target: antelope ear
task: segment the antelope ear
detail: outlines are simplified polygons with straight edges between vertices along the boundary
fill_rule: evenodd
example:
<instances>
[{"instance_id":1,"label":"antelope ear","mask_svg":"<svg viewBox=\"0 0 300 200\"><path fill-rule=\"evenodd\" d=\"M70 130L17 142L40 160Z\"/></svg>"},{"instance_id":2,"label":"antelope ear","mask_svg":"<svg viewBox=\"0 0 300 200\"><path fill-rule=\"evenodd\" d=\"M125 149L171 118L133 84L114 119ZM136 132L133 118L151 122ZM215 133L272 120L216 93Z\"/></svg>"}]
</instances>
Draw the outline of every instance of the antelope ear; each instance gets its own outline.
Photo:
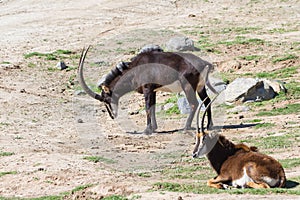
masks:
<instances>
[{"instance_id":1,"label":"antelope ear","mask_svg":"<svg viewBox=\"0 0 300 200\"><path fill-rule=\"evenodd\" d=\"M101 87L104 92L108 94L109 92L110 94L110 90L107 86L103 85Z\"/></svg>"}]
</instances>

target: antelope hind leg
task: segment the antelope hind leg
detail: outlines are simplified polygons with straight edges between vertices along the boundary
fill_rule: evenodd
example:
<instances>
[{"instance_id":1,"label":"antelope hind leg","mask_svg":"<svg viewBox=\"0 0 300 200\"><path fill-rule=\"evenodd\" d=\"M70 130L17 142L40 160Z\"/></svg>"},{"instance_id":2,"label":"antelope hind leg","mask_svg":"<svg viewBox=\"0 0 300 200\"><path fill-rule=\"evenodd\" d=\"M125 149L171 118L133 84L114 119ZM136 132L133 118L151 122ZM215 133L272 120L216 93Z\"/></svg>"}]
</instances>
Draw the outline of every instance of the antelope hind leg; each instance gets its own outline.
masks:
<instances>
[{"instance_id":1,"label":"antelope hind leg","mask_svg":"<svg viewBox=\"0 0 300 200\"><path fill-rule=\"evenodd\" d=\"M263 182L259 183L251 182L247 182L246 185L248 187L257 189L266 188L270 188L270 186L268 184Z\"/></svg>"}]
</instances>

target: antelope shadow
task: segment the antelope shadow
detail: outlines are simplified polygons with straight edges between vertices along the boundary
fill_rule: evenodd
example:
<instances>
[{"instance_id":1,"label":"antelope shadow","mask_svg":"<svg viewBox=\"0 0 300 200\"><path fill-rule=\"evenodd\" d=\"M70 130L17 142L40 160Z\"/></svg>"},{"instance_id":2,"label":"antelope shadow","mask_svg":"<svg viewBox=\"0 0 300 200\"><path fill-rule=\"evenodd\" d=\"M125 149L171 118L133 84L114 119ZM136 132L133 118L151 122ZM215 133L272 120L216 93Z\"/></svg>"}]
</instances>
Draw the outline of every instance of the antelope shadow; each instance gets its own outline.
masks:
<instances>
[{"instance_id":1,"label":"antelope shadow","mask_svg":"<svg viewBox=\"0 0 300 200\"><path fill-rule=\"evenodd\" d=\"M253 127L259 124L260 123L255 123L251 124L237 124L229 125L219 126L215 126L210 130L214 130L229 129L239 129ZM171 134L177 132L186 131L183 129L172 129L174 130L163 131L165 130L159 131L154 132L157 134ZM144 134L144 132L142 131L128 131L125 133L132 134ZM187 133L189 133L189 131L193 131L197 129L196 128L192 128L188 130Z\"/></svg>"}]
</instances>

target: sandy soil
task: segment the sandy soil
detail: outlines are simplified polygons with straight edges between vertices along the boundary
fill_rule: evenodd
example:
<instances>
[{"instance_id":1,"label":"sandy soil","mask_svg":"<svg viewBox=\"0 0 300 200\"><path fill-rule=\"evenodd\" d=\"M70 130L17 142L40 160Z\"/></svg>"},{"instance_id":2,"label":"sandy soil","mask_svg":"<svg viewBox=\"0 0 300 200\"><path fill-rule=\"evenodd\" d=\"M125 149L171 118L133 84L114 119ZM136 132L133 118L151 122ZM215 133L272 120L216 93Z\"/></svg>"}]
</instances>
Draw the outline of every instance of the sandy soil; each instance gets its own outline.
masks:
<instances>
[{"instance_id":1,"label":"sandy soil","mask_svg":"<svg viewBox=\"0 0 300 200\"><path fill-rule=\"evenodd\" d=\"M227 40L229 36L233 39L236 32L224 35L216 32L234 27L259 27L260 31L248 33L252 37L270 41L277 45L265 46L264 50L249 48L224 48L222 54L196 52L203 58L216 64L219 71L228 71L233 70L237 73L264 71L271 71L293 65L299 65L299 60L271 65L267 60L280 52L288 52L300 39L299 16L300 4L299 0L285 1L204 1L182 0L158 1L124 0L119 2L108 0L92 0L83 2L78 0L37 2L33 0L0 0L0 50L0 152L12 152L13 155L0 157L0 172L16 172L0 177L0 196L9 197L34 197L54 195L69 191L79 186L92 184L86 189L70 195L65 199L78 199L98 198L109 195L118 194L127 196L140 195L142 199L177 199L181 196L184 200L205 198L214 199L295 199L300 198L292 195L267 195L263 196L241 195L201 195L182 193L158 192L149 192L155 182L162 181L159 170L165 166L169 165L183 154L190 154L194 142L191 136L176 131L148 136L130 133L143 130L145 123L145 113L130 115L143 107L143 99L141 95L132 93L125 96L121 104L121 117L115 121L111 120L101 104L84 95L73 95L78 85L75 75L77 70L52 70L58 61L46 61L36 56L26 60L23 55L34 52L51 52L61 49L70 50L75 54L66 58L67 65L76 67L81 49L90 44L95 45L87 60L108 63L100 67L86 68L85 74L89 81L96 81L120 60L125 60L133 56L134 52L146 44L153 43L164 45L169 38L175 35L186 35L197 41L198 36L192 33L199 30L210 34L213 40ZM299 114L281 116L267 117L263 121L276 123L276 133L280 134L287 128L299 129ZM160 117L159 131L170 131L182 128L186 117ZM230 138L244 138L257 134L266 135L269 130L262 130L259 134L250 127L243 129L229 129L221 131ZM243 120L233 114L223 114L221 124L240 124L245 119L251 120L255 111L243 113ZM235 57L247 54L264 54L268 57L257 64L243 61L238 68ZM300 145L296 144L293 151L279 152L271 155L278 159L299 157ZM84 158L88 156L100 156L107 159L101 162L93 163ZM299 168L287 170L287 178L300 176ZM139 177L136 172L149 172L154 174L149 178ZM300 100L292 100L274 105L280 107ZM270 33L277 28L288 29L292 31ZM163 102L167 94L159 94L158 102ZM299 74L292 77L299 81ZM289 120L295 123L288 124Z\"/></svg>"}]
</instances>

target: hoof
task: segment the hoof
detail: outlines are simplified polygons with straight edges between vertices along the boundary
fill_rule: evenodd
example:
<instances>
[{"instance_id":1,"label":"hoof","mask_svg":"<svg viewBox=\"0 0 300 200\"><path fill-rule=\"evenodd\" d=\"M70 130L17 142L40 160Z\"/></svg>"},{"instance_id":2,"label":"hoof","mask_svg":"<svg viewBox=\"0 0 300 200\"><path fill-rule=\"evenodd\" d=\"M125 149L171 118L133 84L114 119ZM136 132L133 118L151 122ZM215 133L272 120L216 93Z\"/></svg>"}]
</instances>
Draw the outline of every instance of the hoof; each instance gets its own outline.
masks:
<instances>
[{"instance_id":1,"label":"hoof","mask_svg":"<svg viewBox=\"0 0 300 200\"><path fill-rule=\"evenodd\" d=\"M154 131L151 129L148 128L144 130L143 133L145 135L151 135Z\"/></svg>"}]
</instances>

